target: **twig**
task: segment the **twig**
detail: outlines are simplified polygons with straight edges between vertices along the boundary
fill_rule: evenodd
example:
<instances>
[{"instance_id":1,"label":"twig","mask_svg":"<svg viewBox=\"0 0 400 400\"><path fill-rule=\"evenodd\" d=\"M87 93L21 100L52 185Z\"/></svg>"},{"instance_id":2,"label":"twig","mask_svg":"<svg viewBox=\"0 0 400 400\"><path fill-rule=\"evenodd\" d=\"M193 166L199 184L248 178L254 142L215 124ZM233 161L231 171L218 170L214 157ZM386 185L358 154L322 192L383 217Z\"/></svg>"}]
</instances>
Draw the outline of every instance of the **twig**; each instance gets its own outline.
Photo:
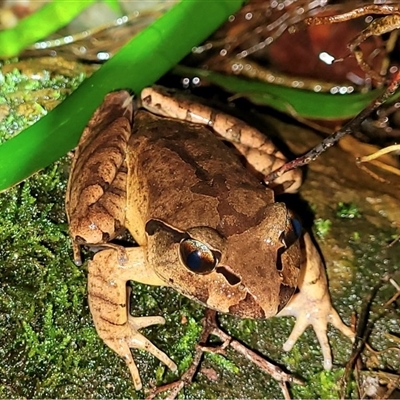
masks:
<instances>
[{"instance_id":1,"label":"twig","mask_svg":"<svg viewBox=\"0 0 400 400\"><path fill-rule=\"evenodd\" d=\"M315 160L318 156L331 147L344 136L351 133L360 127L361 123L374 111L378 108L388 99L395 94L400 85L400 72L397 72L384 92L376 99L372 102L355 117L344 125L341 129L333 133L304 155L299 157L294 160L289 162L267 175L264 180L267 185L290 170L303 166Z\"/></svg>"},{"instance_id":2,"label":"twig","mask_svg":"<svg viewBox=\"0 0 400 400\"><path fill-rule=\"evenodd\" d=\"M304 382L290 374L283 371L277 366L268 361L227 334L218 327L216 317L216 311L207 309L203 321L203 330L191 365L181 378L175 382L163 385L152 390L145 400L153 400L157 395L166 391L172 391L166 399L169 400L174 400L182 389L192 382L200 364L204 352L210 352L216 354L220 354L224 355L227 347L229 346L244 356L276 380L282 391L285 400L291 399L287 384L288 382L303 385ZM206 344L210 335L216 335L223 343L216 347L207 346Z\"/></svg>"}]
</instances>

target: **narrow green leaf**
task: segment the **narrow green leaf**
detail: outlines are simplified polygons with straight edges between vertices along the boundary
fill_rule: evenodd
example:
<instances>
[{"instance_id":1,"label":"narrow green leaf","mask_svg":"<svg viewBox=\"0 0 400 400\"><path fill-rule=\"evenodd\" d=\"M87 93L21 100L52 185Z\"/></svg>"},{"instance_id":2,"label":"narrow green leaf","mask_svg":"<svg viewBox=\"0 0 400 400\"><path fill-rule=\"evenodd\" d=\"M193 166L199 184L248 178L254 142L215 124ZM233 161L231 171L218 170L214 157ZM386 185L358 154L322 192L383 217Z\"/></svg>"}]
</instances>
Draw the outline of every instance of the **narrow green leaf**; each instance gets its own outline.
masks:
<instances>
[{"instance_id":1,"label":"narrow green leaf","mask_svg":"<svg viewBox=\"0 0 400 400\"><path fill-rule=\"evenodd\" d=\"M248 99L258 105L269 106L277 110L293 116L312 119L331 120L349 119L356 115L382 93L383 89L377 89L366 93L340 94L319 93L271 84L258 81L245 79L234 76L223 75L215 72L200 69L178 66L174 68L173 72L179 75L191 77L197 76L204 79L229 91ZM390 100L400 97L399 93Z\"/></svg>"},{"instance_id":2,"label":"narrow green leaf","mask_svg":"<svg viewBox=\"0 0 400 400\"><path fill-rule=\"evenodd\" d=\"M0 58L4 59L16 56L24 49L28 46L56 31L66 25L86 8L92 4L95 0L84 0L67 2L64 0L53 0L52 2L45 5L34 13L21 20L15 27L0 32Z\"/></svg>"},{"instance_id":3,"label":"narrow green leaf","mask_svg":"<svg viewBox=\"0 0 400 400\"><path fill-rule=\"evenodd\" d=\"M41 120L0 146L0 191L5 189L21 181L59 158L76 145L81 133L90 117L108 92L124 88L137 92L153 83L175 65L195 46L202 42L221 24L242 5L242 0L182 0L162 17L139 34L79 87L73 94Z\"/></svg>"}]
</instances>

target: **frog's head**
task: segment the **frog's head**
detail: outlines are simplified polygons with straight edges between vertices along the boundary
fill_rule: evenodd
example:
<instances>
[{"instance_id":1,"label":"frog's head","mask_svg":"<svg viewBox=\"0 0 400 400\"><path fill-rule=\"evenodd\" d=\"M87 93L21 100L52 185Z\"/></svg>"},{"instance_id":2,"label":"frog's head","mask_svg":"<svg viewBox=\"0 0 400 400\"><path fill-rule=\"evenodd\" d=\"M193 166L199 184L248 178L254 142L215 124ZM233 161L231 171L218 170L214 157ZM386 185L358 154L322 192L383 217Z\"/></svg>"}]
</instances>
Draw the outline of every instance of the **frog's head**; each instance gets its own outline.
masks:
<instances>
[{"instance_id":1,"label":"frog's head","mask_svg":"<svg viewBox=\"0 0 400 400\"><path fill-rule=\"evenodd\" d=\"M192 227L183 232L178 230L159 220L152 220L147 223L146 230L148 237L148 259L158 275L164 282L184 295L220 312L224 312L246 318L267 318L275 315L284 307L296 290L301 261L299 239L301 232L300 225L283 203L275 203L267 205L263 216L258 223L229 235L227 231L204 226Z\"/></svg>"}]
</instances>

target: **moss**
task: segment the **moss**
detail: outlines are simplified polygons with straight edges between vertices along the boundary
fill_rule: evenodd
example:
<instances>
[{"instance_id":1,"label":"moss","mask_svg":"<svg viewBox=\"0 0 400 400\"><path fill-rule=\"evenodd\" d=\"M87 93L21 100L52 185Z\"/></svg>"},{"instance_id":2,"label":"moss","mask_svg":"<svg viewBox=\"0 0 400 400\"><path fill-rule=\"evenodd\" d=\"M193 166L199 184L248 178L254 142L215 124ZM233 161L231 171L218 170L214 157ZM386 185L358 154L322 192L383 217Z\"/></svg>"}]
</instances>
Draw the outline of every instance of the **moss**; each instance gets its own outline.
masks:
<instances>
[{"instance_id":1,"label":"moss","mask_svg":"<svg viewBox=\"0 0 400 400\"><path fill-rule=\"evenodd\" d=\"M49 169L49 173L36 176L0 196L1 221L0 226L0 239L3 245L1 249L1 271L2 283L0 295L2 313L0 342L3 360L8 360L3 367L8 371L2 387L4 394L22 397L45 397L73 378L70 374L72 367L79 365L82 360L81 353L76 350L84 343L93 343L94 333L86 329L89 323L87 307L81 307L85 302L85 274L70 261L65 220L58 201L65 189L65 179L62 173L62 164L58 163ZM96 345L89 352L96 352L99 342L96 337ZM46 197L39 196L44 186L46 190ZM11 325L14 329L5 329ZM82 318L87 322L82 324ZM57 199L57 203L50 201Z\"/></svg>"},{"instance_id":2,"label":"moss","mask_svg":"<svg viewBox=\"0 0 400 400\"><path fill-rule=\"evenodd\" d=\"M224 369L232 374L237 374L241 373L241 369L233 362L227 358L221 355L214 353L206 353L206 359L208 360L215 365L220 367Z\"/></svg>"},{"instance_id":3,"label":"moss","mask_svg":"<svg viewBox=\"0 0 400 400\"><path fill-rule=\"evenodd\" d=\"M181 373L185 372L188 368L192 362L192 358L191 354L195 347L198 342L199 337L202 330L202 326L196 321L192 318L190 316L185 324L186 326L185 332L183 336L179 338L179 340L175 346L175 353L180 354L182 358L179 364L178 369Z\"/></svg>"},{"instance_id":4,"label":"moss","mask_svg":"<svg viewBox=\"0 0 400 400\"><path fill-rule=\"evenodd\" d=\"M323 219L319 218L314 221L314 230L317 236L322 239L327 236L330 230L332 223L329 219Z\"/></svg>"},{"instance_id":5,"label":"moss","mask_svg":"<svg viewBox=\"0 0 400 400\"><path fill-rule=\"evenodd\" d=\"M304 386L296 386L293 390L293 396L296 398L310 398L337 399L341 398L340 391L341 390L340 383L344 373L344 369L339 369L335 371L326 371L318 372L309 377L308 384Z\"/></svg>"},{"instance_id":6,"label":"moss","mask_svg":"<svg viewBox=\"0 0 400 400\"><path fill-rule=\"evenodd\" d=\"M62 68L69 63L60 59L56 59L50 62L48 58L38 59L36 67L32 70L30 60L19 62L15 60L5 63L0 70L0 101L3 111L0 115L0 142L4 141L35 122L56 106L61 101L72 91L77 88L87 75L86 70L78 65L75 73L67 75L59 73L55 67L54 61L60 60L58 68Z\"/></svg>"},{"instance_id":7,"label":"moss","mask_svg":"<svg viewBox=\"0 0 400 400\"><path fill-rule=\"evenodd\" d=\"M337 206L336 215L341 218L353 219L354 218L359 218L361 215L357 205L354 203L349 203L339 202Z\"/></svg>"}]
</instances>

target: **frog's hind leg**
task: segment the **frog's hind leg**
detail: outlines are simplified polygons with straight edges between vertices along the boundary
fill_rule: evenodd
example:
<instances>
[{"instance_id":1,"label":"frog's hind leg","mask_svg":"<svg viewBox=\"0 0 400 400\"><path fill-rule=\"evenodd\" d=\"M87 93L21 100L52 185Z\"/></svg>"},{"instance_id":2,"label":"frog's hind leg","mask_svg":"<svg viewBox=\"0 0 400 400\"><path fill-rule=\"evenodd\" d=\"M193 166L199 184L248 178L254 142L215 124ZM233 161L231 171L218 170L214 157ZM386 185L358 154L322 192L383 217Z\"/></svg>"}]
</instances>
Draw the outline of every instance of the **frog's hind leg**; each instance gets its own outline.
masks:
<instances>
[{"instance_id":1,"label":"frog's hind leg","mask_svg":"<svg viewBox=\"0 0 400 400\"><path fill-rule=\"evenodd\" d=\"M257 173L261 174L261 179L262 179L273 171L279 168L287 162L287 160L282 153L278 152L271 154L269 154L262 149L249 147L241 144L233 143L236 148L239 152L246 160L246 161ZM302 181L302 174L300 169L295 169L285 173L269 184L269 187L274 190L275 194L288 193L296 193L301 185Z\"/></svg>"},{"instance_id":2,"label":"frog's hind leg","mask_svg":"<svg viewBox=\"0 0 400 400\"><path fill-rule=\"evenodd\" d=\"M348 337L354 340L355 333L347 326L342 321L340 317L332 305L328 288L327 280L323 263L318 251L314 245L309 234L305 233L302 238L304 247L303 250L304 258L302 268L302 276L299 283L299 293L295 294L288 304L277 316L296 316L296 323L288 339L283 346L285 351L290 351L298 339L309 325L313 327L322 350L324 361L324 368L329 371L332 366L332 359L331 350L327 335L327 328L329 323L335 327Z\"/></svg>"},{"instance_id":3,"label":"frog's hind leg","mask_svg":"<svg viewBox=\"0 0 400 400\"><path fill-rule=\"evenodd\" d=\"M141 93L140 101L142 106L155 114L208 126L213 129L216 135L233 144L255 170L265 176L287 162L285 157L268 137L255 128L250 126L244 122L230 115L214 110L206 105L200 104L178 95L172 98L165 88L155 86L150 88L145 88ZM279 192L293 193L296 192L301 183L301 172L298 169L289 171L274 181L271 187Z\"/></svg>"},{"instance_id":4,"label":"frog's hind leg","mask_svg":"<svg viewBox=\"0 0 400 400\"><path fill-rule=\"evenodd\" d=\"M117 250L111 249L101 251L94 256L93 261L89 261L88 294L89 305L97 332L104 342L120 356L124 359L130 371L136 390L140 390L142 386L140 376L130 349L135 348L148 351L165 364L172 370L176 370L176 365L167 355L155 346L139 332L139 329L156 324L165 324L165 319L159 316L135 317L129 316L129 300L126 282L130 279L153 285L161 285L165 284L146 266L144 250L140 247L126 249L127 261L121 266Z\"/></svg>"}]
</instances>

